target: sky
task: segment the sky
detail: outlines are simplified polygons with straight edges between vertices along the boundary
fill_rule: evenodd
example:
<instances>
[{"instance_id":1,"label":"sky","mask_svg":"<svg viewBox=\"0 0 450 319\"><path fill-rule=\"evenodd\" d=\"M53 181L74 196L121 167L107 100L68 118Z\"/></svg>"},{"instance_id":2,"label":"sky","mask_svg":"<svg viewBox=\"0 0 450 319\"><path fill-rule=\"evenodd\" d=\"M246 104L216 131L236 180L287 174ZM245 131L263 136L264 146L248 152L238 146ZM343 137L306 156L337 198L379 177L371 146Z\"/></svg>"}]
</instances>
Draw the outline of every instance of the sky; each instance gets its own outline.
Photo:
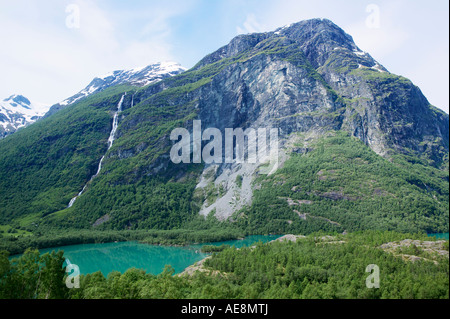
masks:
<instances>
[{"instance_id":1,"label":"sky","mask_svg":"<svg viewBox=\"0 0 450 319\"><path fill-rule=\"evenodd\" d=\"M3 74L0 87L0 98L3 99L13 94L22 94L32 101L52 105L73 95L82 89L95 77L116 70L129 69L164 61L175 61L188 68L194 66L201 58L226 44L238 34L271 31L288 24L311 18L326 18L331 20L351 35L358 46L367 52L392 73L407 77L420 88L431 104L449 112L449 6L448 0L315 0L133 0L129 1L109 0L0 0L0 68Z\"/></svg>"}]
</instances>

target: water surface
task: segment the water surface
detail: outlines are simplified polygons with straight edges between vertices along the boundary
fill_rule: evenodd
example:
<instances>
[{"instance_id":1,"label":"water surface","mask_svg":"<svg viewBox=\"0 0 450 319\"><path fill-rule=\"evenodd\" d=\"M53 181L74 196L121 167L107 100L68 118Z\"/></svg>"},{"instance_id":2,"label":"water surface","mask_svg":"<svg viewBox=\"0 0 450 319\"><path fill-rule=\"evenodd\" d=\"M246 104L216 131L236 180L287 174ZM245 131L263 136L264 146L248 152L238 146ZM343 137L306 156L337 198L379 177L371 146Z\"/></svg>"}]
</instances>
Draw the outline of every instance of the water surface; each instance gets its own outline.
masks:
<instances>
[{"instance_id":1,"label":"water surface","mask_svg":"<svg viewBox=\"0 0 450 319\"><path fill-rule=\"evenodd\" d=\"M436 237L436 239L442 239L449 240L449 233L428 233L430 234L426 234L430 237Z\"/></svg>"}]
</instances>

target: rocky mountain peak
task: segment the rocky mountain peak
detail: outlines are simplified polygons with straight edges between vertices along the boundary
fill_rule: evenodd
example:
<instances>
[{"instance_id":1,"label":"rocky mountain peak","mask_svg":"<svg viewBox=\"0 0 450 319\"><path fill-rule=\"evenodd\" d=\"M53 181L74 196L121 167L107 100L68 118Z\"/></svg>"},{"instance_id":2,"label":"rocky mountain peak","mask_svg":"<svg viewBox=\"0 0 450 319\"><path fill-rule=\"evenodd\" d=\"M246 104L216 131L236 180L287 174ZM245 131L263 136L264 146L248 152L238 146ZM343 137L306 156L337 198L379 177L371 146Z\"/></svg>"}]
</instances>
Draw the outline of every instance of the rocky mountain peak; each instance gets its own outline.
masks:
<instances>
[{"instance_id":1,"label":"rocky mountain peak","mask_svg":"<svg viewBox=\"0 0 450 319\"><path fill-rule=\"evenodd\" d=\"M18 129L33 123L44 115L48 108L47 106L39 103L32 103L29 99L22 95L14 94L0 102L0 138L2 138L13 133Z\"/></svg>"},{"instance_id":2,"label":"rocky mountain peak","mask_svg":"<svg viewBox=\"0 0 450 319\"><path fill-rule=\"evenodd\" d=\"M255 33L239 35L231 40L230 43L224 46L215 52L207 56L197 64L195 68L201 67L207 64L214 63L222 59L234 57L246 51L254 48L259 44L270 39L274 39L278 38L284 40L285 43L295 43L302 52L303 52L314 67L322 66L327 60L330 52L337 49L344 49L351 52L358 52L362 55L363 53L355 44L352 37L331 21L327 19L310 19L281 27L272 32L259 33Z\"/></svg>"}]
</instances>

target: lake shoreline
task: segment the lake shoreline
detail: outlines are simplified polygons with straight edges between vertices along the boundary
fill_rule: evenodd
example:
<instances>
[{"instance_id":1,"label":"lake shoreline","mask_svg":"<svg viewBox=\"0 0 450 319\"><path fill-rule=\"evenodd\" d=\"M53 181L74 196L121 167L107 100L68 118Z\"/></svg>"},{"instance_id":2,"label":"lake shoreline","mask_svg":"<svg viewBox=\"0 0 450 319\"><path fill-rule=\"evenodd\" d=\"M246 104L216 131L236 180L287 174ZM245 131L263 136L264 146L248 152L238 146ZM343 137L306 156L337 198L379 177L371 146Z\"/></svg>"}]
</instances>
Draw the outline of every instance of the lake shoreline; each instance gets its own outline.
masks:
<instances>
[{"instance_id":1,"label":"lake shoreline","mask_svg":"<svg viewBox=\"0 0 450 319\"><path fill-rule=\"evenodd\" d=\"M197 230L178 229L174 230L132 230L110 231L74 230L63 232L46 233L45 235L39 236L33 235L24 237L8 238L2 238L0 241L0 250L4 250L8 251L10 256L24 253L27 248L39 249L47 249L73 245L109 243L131 241L138 241L143 243L152 245L177 246L185 246L190 244L220 241L237 239L250 235L237 230L233 231L225 230L221 232L212 230Z\"/></svg>"},{"instance_id":2,"label":"lake shoreline","mask_svg":"<svg viewBox=\"0 0 450 319\"><path fill-rule=\"evenodd\" d=\"M163 271L167 264L174 269L176 274L183 272L186 268L212 254L202 251L203 244L219 246L225 244L236 247L240 247L253 245L259 242L268 242L279 237L278 235L264 236L260 235L246 236L246 238L220 242L210 242L184 246L151 245L133 241L116 242L95 244L85 244L55 247L41 250L40 256L53 251L64 251L64 258L79 268L81 274L85 275L94 273L100 271L105 276L112 272L118 272L123 273L129 269L142 269L151 274L157 275ZM11 260L16 258L20 258L21 255L16 255L9 258Z\"/></svg>"},{"instance_id":3,"label":"lake shoreline","mask_svg":"<svg viewBox=\"0 0 450 319\"><path fill-rule=\"evenodd\" d=\"M169 243L162 240L160 241L150 242L143 240L135 239L119 240L101 241L97 241L83 240L81 237L79 242L74 242L67 245L54 245L43 247L37 247L31 246L26 248L22 251L18 253L10 254L9 259L17 258L23 254L28 248L42 250L51 251L52 249L57 250L62 247L67 247L83 245L106 244L134 243L156 247L165 247L182 248L186 248L198 246L199 251L203 245L218 245L224 242L233 241L245 241L246 238L253 236L283 236L281 235L270 234L260 235L250 234L244 237L237 236L236 238L218 239L215 241L209 241L209 240L194 242L186 241L180 244Z\"/></svg>"},{"instance_id":4,"label":"lake shoreline","mask_svg":"<svg viewBox=\"0 0 450 319\"><path fill-rule=\"evenodd\" d=\"M183 240L179 237L173 236L169 239L157 235L153 237L153 232L131 231L122 231L104 232L111 236L103 237L103 232L96 232L88 231L79 236L75 236L69 239L68 242L62 242L60 238L55 236L54 238L50 239L45 238L42 242L39 237L33 239L36 241L28 244L24 243L24 245L18 249L8 250L0 241L0 250L5 250L9 252L11 258L23 254L27 248L31 248L41 250L47 250L60 247L77 245L92 244L120 243L123 242L138 242L142 244L154 246L176 247L180 248L211 243L219 243L231 240L243 240L249 236L283 236L280 234L251 234L232 236L218 236L215 238L212 236L200 241L195 241ZM449 240L449 233L428 233L427 236L435 238L437 240L442 239ZM195 234L195 230L190 233ZM159 231L163 235L163 231ZM90 236L85 236L86 233Z\"/></svg>"}]
</instances>

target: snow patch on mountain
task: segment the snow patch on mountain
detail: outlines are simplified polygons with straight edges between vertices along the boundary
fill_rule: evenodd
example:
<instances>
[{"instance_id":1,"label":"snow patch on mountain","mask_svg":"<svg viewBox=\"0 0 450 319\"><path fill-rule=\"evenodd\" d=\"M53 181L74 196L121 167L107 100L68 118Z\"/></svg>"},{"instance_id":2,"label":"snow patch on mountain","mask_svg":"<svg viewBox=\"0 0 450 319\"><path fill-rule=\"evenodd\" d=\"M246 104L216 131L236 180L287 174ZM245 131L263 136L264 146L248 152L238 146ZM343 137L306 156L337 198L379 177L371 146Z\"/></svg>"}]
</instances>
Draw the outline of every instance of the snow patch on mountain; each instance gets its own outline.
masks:
<instances>
[{"instance_id":1,"label":"snow patch on mountain","mask_svg":"<svg viewBox=\"0 0 450 319\"><path fill-rule=\"evenodd\" d=\"M114 85L127 84L143 87L160 81L168 77L176 75L186 70L187 69L175 62L163 62L145 66L139 67L129 70L119 70L111 72L95 78L88 86L75 95L59 103L59 105L64 106L74 103L94 93L102 91L107 88Z\"/></svg>"},{"instance_id":2,"label":"snow patch on mountain","mask_svg":"<svg viewBox=\"0 0 450 319\"><path fill-rule=\"evenodd\" d=\"M22 95L14 94L0 102L0 139L14 132L18 129L33 123L44 115L49 110L49 106L45 104L34 102L33 103L28 99Z\"/></svg>"}]
</instances>

